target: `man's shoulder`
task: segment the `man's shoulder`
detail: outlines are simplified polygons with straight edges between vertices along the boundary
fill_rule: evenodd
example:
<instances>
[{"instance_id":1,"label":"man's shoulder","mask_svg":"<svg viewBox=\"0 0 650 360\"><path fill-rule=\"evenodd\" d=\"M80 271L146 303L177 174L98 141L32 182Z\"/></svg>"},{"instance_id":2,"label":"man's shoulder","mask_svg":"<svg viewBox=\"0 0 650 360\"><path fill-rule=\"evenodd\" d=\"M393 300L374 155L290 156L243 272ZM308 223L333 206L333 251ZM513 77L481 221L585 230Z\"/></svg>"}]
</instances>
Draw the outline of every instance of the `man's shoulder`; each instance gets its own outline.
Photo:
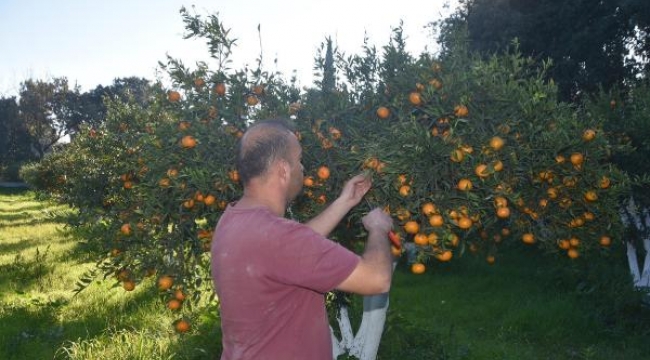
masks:
<instances>
[{"instance_id":1,"label":"man's shoulder","mask_svg":"<svg viewBox=\"0 0 650 360\"><path fill-rule=\"evenodd\" d=\"M227 226L246 227L250 232L261 231L266 233L270 232L287 236L294 234L298 234L302 236L309 235L318 235L315 231L306 225L292 219L278 216L265 207L245 208L228 207L222 215L219 221L219 226Z\"/></svg>"}]
</instances>

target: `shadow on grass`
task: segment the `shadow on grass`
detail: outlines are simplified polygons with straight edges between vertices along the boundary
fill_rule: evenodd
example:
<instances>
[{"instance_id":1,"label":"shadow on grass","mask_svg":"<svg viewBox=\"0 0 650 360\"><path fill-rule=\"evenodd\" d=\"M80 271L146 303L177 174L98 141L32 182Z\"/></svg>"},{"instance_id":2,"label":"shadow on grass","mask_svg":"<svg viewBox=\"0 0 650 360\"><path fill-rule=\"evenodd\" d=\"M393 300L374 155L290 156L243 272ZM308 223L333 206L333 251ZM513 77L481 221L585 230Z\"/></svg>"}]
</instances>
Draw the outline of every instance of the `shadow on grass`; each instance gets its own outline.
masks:
<instances>
[{"instance_id":1,"label":"shadow on grass","mask_svg":"<svg viewBox=\"0 0 650 360\"><path fill-rule=\"evenodd\" d=\"M1 201L0 199L0 204L5 204L4 206L8 208L2 211L3 213L7 213L11 214L21 212L34 211L46 209L51 206L45 203L39 202L35 202L39 200L31 198L26 197L21 199L16 198L16 201ZM5 205L10 204L9 206Z\"/></svg>"},{"instance_id":2,"label":"shadow on grass","mask_svg":"<svg viewBox=\"0 0 650 360\"><path fill-rule=\"evenodd\" d=\"M221 330L218 318L215 313L214 315L208 314L199 319L197 324L191 333L178 335L180 336L179 341L170 347L170 352L176 355L173 358L187 360L220 360L222 350L221 339Z\"/></svg>"},{"instance_id":3,"label":"shadow on grass","mask_svg":"<svg viewBox=\"0 0 650 360\"><path fill-rule=\"evenodd\" d=\"M0 358L5 359L27 359L31 357L33 359L39 359L52 358L53 356L51 349L55 348L64 338L64 326L57 321L55 305L33 305L29 308L13 308L6 306L0 318L0 322L3 324L0 328Z\"/></svg>"},{"instance_id":4,"label":"shadow on grass","mask_svg":"<svg viewBox=\"0 0 650 360\"><path fill-rule=\"evenodd\" d=\"M26 196L34 193L33 191L27 188L21 187L0 187L0 196L3 195L10 195L12 196L17 195L21 195Z\"/></svg>"},{"instance_id":5,"label":"shadow on grass","mask_svg":"<svg viewBox=\"0 0 650 360\"><path fill-rule=\"evenodd\" d=\"M16 256L20 252L33 247L39 243L39 241L32 239L24 239L20 241L12 243L0 243L0 254L9 254L16 253Z\"/></svg>"},{"instance_id":6,"label":"shadow on grass","mask_svg":"<svg viewBox=\"0 0 650 360\"><path fill-rule=\"evenodd\" d=\"M103 302L99 300L87 304L92 310L85 310L76 317L64 317L62 311L66 306L70 306L74 299L53 301L44 301L36 299L28 299L20 305L6 306L0 315L0 321L3 325L0 329L0 359L54 359L57 351L67 343L98 338L105 336L107 329L131 331L142 327L138 317L129 314L136 314L141 307L150 307L156 300L156 295L149 291L143 291L125 299L121 299L114 302ZM120 291L120 288L108 291Z\"/></svg>"},{"instance_id":7,"label":"shadow on grass","mask_svg":"<svg viewBox=\"0 0 650 360\"><path fill-rule=\"evenodd\" d=\"M38 286L44 286L48 278L53 272L53 266L48 259L50 255L49 248L41 248L37 247L32 254L24 255L21 253L17 253L11 263L0 265L0 289L12 289L18 293L24 293Z\"/></svg>"},{"instance_id":8,"label":"shadow on grass","mask_svg":"<svg viewBox=\"0 0 650 360\"><path fill-rule=\"evenodd\" d=\"M32 226L48 224L56 224L61 222L60 219L46 215L44 216L46 217L38 218L27 219L23 217L17 217L12 220L6 224L2 224L3 219L0 219L0 229L5 228L17 227L24 226Z\"/></svg>"}]
</instances>

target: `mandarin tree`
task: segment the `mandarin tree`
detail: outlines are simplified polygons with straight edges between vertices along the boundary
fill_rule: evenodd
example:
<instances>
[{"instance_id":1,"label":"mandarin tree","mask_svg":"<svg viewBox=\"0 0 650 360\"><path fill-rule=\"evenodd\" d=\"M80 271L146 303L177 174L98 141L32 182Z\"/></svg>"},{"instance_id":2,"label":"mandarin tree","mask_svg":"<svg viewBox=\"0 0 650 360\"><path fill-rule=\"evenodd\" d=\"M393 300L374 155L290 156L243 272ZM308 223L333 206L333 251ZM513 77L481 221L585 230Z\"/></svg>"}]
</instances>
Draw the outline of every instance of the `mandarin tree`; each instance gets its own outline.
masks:
<instances>
[{"instance_id":1,"label":"mandarin tree","mask_svg":"<svg viewBox=\"0 0 650 360\"><path fill-rule=\"evenodd\" d=\"M381 54L365 42L360 55L342 56L326 41L316 61L325 79L304 93L276 74L263 71L261 57L255 69L232 70L228 66L234 43L216 15L204 19L181 10L189 37L208 39L211 62L199 62L194 69L169 56L161 65L168 77L169 89L159 85L147 107L127 102L112 102L104 125L97 129L87 129L55 160L69 164L55 170L53 160L42 169L66 180L51 185L80 211L79 223L96 234L100 270L130 288L155 274L158 292L184 320L192 303L212 294L209 270L211 233L227 203L241 196L241 186L233 164L234 146L250 122L276 117L290 118L302 146L306 180L303 193L291 204L287 216L300 220L310 219L338 195L345 180L362 171L373 178L374 185L361 206L354 208L335 230L331 237L356 250L365 236L360 219L371 207L382 206L395 218L393 240L410 254L406 261L416 274L461 256L465 251L480 252L493 264L503 243L531 246L566 254L564 262L580 256L595 256L619 237L618 197L626 188L626 178L608 161L612 146L602 128L602 120L577 107L556 102L556 85L544 80L546 64L539 65L515 52L486 60L468 54L462 42L438 56L425 53L415 57L407 53L401 27L396 28ZM364 311L364 318L377 318L382 326L370 326L378 344L388 302L386 295L368 299L368 308L384 309L383 315Z\"/></svg>"}]
</instances>

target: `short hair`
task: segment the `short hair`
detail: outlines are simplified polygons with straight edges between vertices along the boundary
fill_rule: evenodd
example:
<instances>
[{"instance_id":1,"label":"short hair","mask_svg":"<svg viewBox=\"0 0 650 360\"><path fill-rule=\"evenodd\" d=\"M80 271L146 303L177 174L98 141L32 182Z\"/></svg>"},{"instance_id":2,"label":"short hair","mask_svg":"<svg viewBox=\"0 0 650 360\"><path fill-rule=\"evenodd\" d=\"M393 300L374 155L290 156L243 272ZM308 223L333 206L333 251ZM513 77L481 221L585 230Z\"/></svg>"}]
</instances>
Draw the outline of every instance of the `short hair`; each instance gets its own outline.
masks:
<instances>
[{"instance_id":1,"label":"short hair","mask_svg":"<svg viewBox=\"0 0 650 360\"><path fill-rule=\"evenodd\" d=\"M290 149L292 129L288 123L283 119L270 119L258 122L249 127L238 143L236 154L236 166L243 184L247 184L252 179L266 173L270 165L277 159L282 159L290 161Z\"/></svg>"}]
</instances>

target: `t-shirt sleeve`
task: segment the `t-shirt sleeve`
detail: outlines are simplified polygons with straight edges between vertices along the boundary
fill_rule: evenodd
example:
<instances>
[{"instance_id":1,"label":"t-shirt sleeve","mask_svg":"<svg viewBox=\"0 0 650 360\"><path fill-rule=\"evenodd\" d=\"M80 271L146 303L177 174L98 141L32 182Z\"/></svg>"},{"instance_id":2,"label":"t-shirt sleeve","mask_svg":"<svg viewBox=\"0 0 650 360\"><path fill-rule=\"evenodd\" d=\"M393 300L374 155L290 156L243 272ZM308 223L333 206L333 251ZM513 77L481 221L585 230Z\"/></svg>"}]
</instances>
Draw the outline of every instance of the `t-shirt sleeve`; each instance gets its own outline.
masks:
<instances>
[{"instance_id":1,"label":"t-shirt sleeve","mask_svg":"<svg viewBox=\"0 0 650 360\"><path fill-rule=\"evenodd\" d=\"M359 262L359 256L353 252L317 233L306 225L285 220L281 236L276 237L275 244L281 251L273 251L274 258L272 262L273 266L269 273L277 281L314 290L324 293L332 290L350 275Z\"/></svg>"}]
</instances>

